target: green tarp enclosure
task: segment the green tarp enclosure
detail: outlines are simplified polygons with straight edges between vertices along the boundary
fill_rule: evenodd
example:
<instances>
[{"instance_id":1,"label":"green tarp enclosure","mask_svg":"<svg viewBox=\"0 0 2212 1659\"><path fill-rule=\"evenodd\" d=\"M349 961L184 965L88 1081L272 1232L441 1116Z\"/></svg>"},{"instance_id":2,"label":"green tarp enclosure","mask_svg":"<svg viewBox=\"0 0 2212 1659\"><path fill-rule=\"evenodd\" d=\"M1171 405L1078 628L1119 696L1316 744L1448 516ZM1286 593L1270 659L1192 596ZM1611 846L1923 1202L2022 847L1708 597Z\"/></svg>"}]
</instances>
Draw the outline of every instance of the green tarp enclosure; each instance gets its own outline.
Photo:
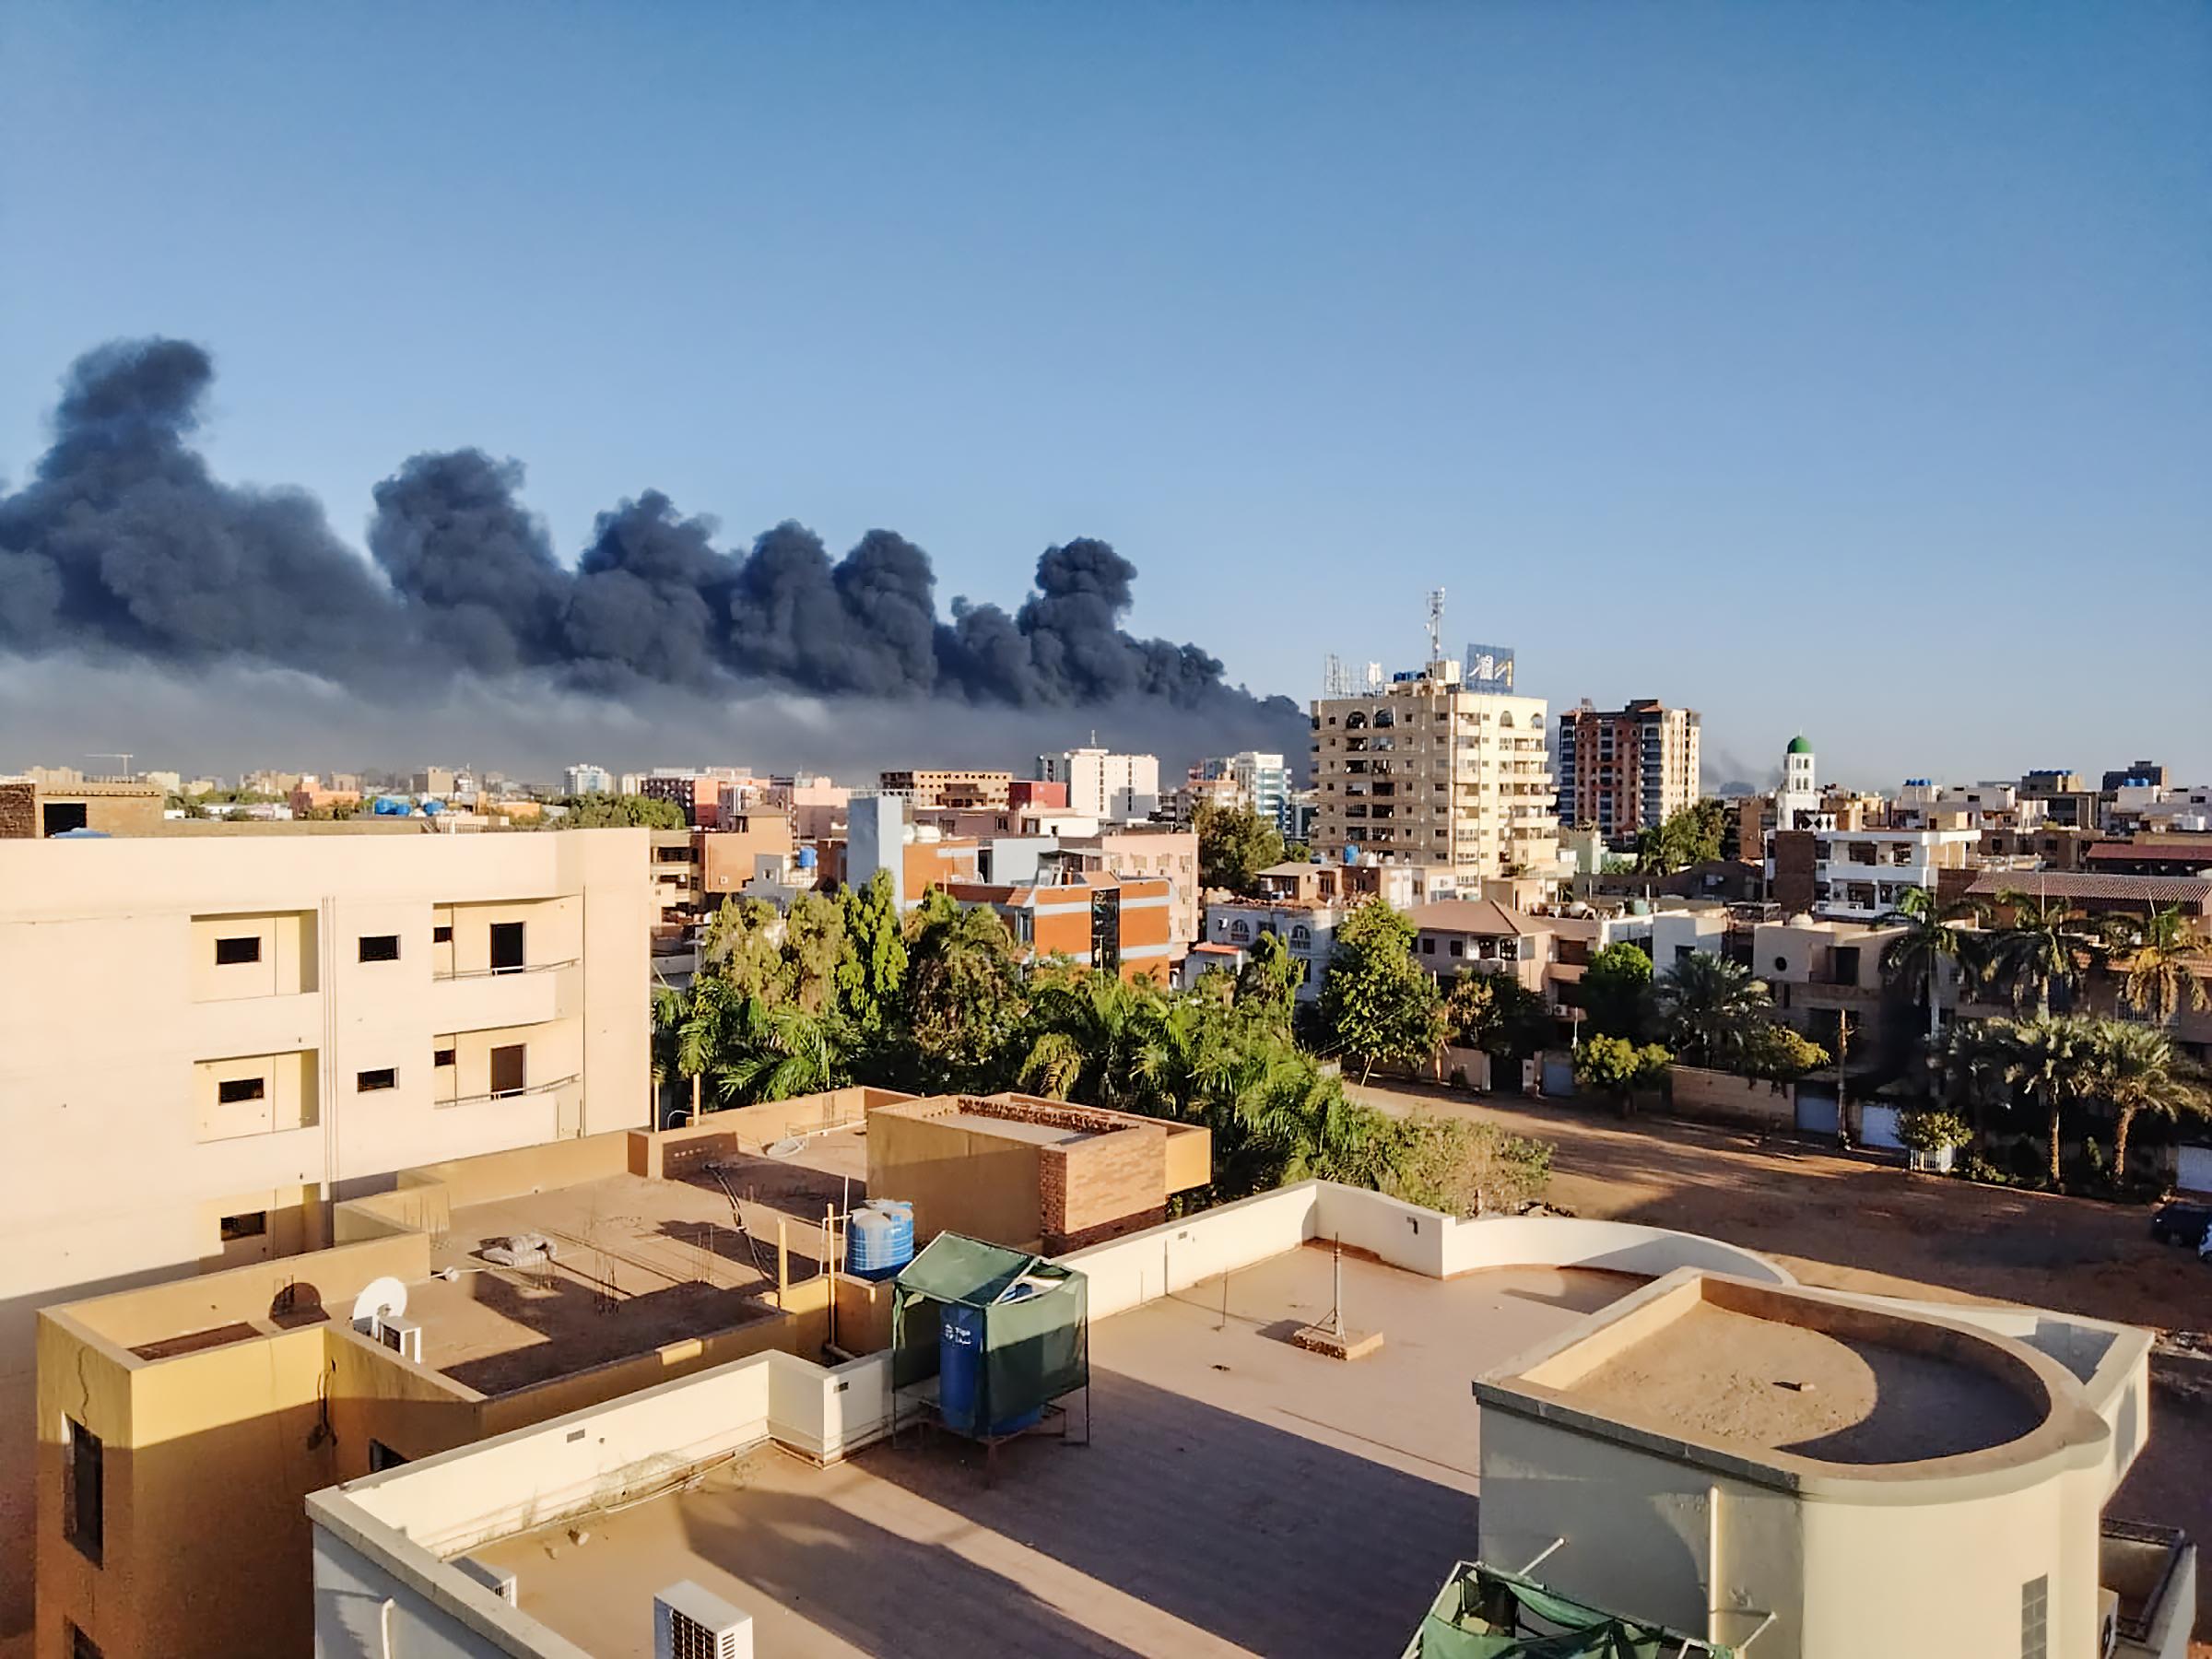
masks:
<instances>
[{"instance_id":1,"label":"green tarp enclosure","mask_svg":"<svg viewBox=\"0 0 2212 1659\"><path fill-rule=\"evenodd\" d=\"M1443 1587L1403 1659L1734 1659L1734 1651L1660 1626L1606 1612L1554 1594L1525 1576L1475 1563L1462 1563Z\"/></svg>"},{"instance_id":2,"label":"green tarp enclosure","mask_svg":"<svg viewBox=\"0 0 2212 1659\"><path fill-rule=\"evenodd\" d=\"M905 1393L935 1379L939 1412L948 1429L982 1439L1033 1420L1048 1403L1088 1385L1087 1283L1083 1275L1040 1257L947 1231L937 1236L897 1275L892 1305L893 1389ZM940 1352L954 1354L957 1374L940 1374ZM962 1334L948 1347L943 1338L948 1323Z\"/></svg>"}]
</instances>

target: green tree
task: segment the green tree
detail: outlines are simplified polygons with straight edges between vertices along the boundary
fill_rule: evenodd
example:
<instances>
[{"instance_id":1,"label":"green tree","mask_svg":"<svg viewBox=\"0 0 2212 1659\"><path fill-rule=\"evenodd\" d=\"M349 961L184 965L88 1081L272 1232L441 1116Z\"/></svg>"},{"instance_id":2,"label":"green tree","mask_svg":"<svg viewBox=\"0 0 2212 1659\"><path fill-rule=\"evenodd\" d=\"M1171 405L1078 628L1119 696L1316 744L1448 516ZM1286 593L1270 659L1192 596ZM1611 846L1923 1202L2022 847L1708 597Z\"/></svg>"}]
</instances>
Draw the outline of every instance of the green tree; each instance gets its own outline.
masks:
<instances>
[{"instance_id":1,"label":"green tree","mask_svg":"<svg viewBox=\"0 0 2212 1659\"><path fill-rule=\"evenodd\" d=\"M2005 989L2017 1012L2033 1005L2039 1018L2051 1016L2053 990L2077 991L2086 974L2088 952L2102 939L2102 930L2059 900L2043 900L2017 891L2001 892L1996 903L2009 917L1983 939L1978 964L1983 979Z\"/></svg>"},{"instance_id":2,"label":"green tree","mask_svg":"<svg viewBox=\"0 0 2212 1659\"><path fill-rule=\"evenodd\" d=\"M1287 1039L1289 1033L1296 1003L1296 994L1303 975L1303 961L1291 953L1279 935L1270 932L1260 935L1235 977L1235 1003L1254 1011Z\"/></svg>"},{"instance_id":3,"label":"green tree","mask_svg":"<svg viewBox=\"0 0 2212 1659\"><path fill-rule=\"evenodd\" d=\"M1517 1213L1542 1197L1548 1182L1553 1149L1548 1144L1508 1133L1497 1125L1427 1112L1418 1112L1394 1124L1380 1188L1394 1197L1453 1217Z\"/></svg>"},{"instance_id":4,"label":"green tree","mask_svg":"<svg viewBox=\"0 0 2212 1659\"><path fill-rule=\"evenodd\" d=\"M1776 1018L1755 1026L1747 1036L1738 1062L1746 1075L1779 1082L1792 1082L1832 1063L1829 1052Z\"/></svg>"},{"instance_id":5,"label":"green tree","mask_svg":"<svg viewBox=\"0 0 2212 1659\"><path fill-rule=\"evenodd\" d=\"M1019 1057L1016 1045L1027 1010L1017 947L996 912L985 906L962 907L939 889L931 891L908 920L908 969L903 988L900 1026L909 1086L922 1092L988 1091L1008 1086Z\"/></svg>"},{"instance_id":6,"label":"green tree","mask_svg":"<svg viewBox=\"0 0 2212 1659\"><path fill-rule=\"evenodd\" d=\"M1726 808L1716 798L1699 801L1670 815L1661 825L1642 831L1638 839L1635 868L1639 874L1664 876L1720 856Z\"/></svg>"},{"instance_id":7,"label":"green tree","mask_svg":"<svg viewBox=\"0 0 2212 1659\"><path fill-rule=\"evenodd\" d=\"M1262 871L1284 861L1285 842L1275 824L1250 808L1225 807L1212 802L1201 802L1193 814L1193 827L1198 838L1201 886L1224 889L1248 897L1257 891L1257 875Z\"/></svg>"},{"instance_id":8,"label":"green tree","mask_svg":"<svg viewBox=\"0 0 2212 1659\"><path fill-rule=\"evenodd\" d=\"M1461 1045L1478 1049L1505 1064L1515 1065L1550 1041L1554 1034L1552 1016L1542 995L1505 973L1479 974L1463 967L1444 989L1443 1014L1448 1033Z\"/></svg>"},{"instance_id":9,"label":"green tree","mask_svg":"<svg viewBox=\"0 0 2212 1659\"><path fill-rule=\"evenodd\" d=\"M779 1005L789 999L790 982L783 952L784 919L772 904L758 898L728 897L706 924L700 940L700 974L724 982L742 994L756 997L770 1005Z\"/></svg>"},{"instance_id":10,"label":"green tree","mask_svg":"<svg viewBox=\"0 0 2212 1659\"><path fill-rule=\"evenodd\" d=\"M1981 1147L1990 1110L2006 1110L2011 1102L2006 1075L2011 1055L2005 1036L2009 1021L1959 1020L1946 1029L1927 1045L1927 1065L1934 1100L1944 1109L1963 1113L1971 1124L1972 1145Z\"/></svg>"},{"instance_id":11,"label":"green tree","mask_svg":"<svg viewBox=\"0 0 2212 1659\"><path fill-rule=\"evenodd\" d=\"M899 1001L908 970L908 950L888 871L877 869L864 886L845 888L839 900L842 919L836 979L840 1007L862 1032L876 1034Z\"/></svg>"},{"instance_id":12,"label":"green tree","mask_svg":"<svg viewBox=\"0 0 2212 1659\"><path fill-rule=\"evenodd\" d=\"M1356 907L1337 927L1327 976L1319 997L1319 1017L1335 1049L1368 1077L1377 1064L1418 1066L1430 1060L1447 1033L1437 983L1410 955L1416 931L1410 920L1378 899Z\"/></svg>"},{"instance_id":13,"label":"green tree","mask_svg":"<svg viewBox=\"0 0 2212 1659\"><path fill-rule=\"evenodd\" d=\"M2005 1077L2008 1085L2045 1110L2049 1183L2054 1190L2062 1184L2061 1152L2064 1108L2080 1098L2092 1072L2094 1023L2075 1017L2041 1015L2029 1021L1990 1021L2000 1030L1993 1034L2005 1045Z\"/></svg>"},{"instance_id":14,"label":"green tree","mask_svg":"<svg viewBox=\"0 0 2212 1659\"><path fill-rule=\"evenodd\" d=\"M1619 940L1593 955L1581 982L1580 994L1587 1028L1594 1033L1622 1038L1640 1044L1656 1034L1657 1018L1653 984L1653 967L1649 954L1633 943Z\"/></svg>"},{"instance_id":15,"label":"green tree","mask_svg":"<svg viewBox=\"0 0 2212 1659\"><path fill-rule=\"evenodd\" d=\"M1638 1045L1620 1038L1601 1034L1585 1041L1576 1050L1573 1065L1576 1083L1610 1097L1624 1111L1635 1090L1654 1087L1664 1076L1672 1057L1660 1044Z\"/></svg>"},{"instance_id":16,"label":"green tree","mask_svg":"<svg viewBox=\"0 0 2212 1659\"><path fill-rule=\"evenodd\" d=\"M1656 997L1661 1017L1674 1050L1691 1065L1725 1067L1736 1062L1755 1032L1772 1020L1772 1003L1765 983L1753 978L1743 965L1712 953L1696 951L1676 962L1656 983Z\"/></svg>"},{"instance_id":17,"label":"green tree","mask_svg":"<svg viewBox=\"0 0 2212 1659\"><path fill-rule=\"evenodd\" d=\"M840 992L839 971L844 954L844 917L840 902L818 891L804 890L795 895L783 920L782 948L785 997L808 1013L822 1014L837 1010Z\"/></svg>"},{"instance_id":18,"label":"green tree","mask_svg":"<svg viewBox=\"0 0 2212 1659\"><path fill-rule=\"evenodd\" d=\"M2177 906L2155 908L2127 939L2123 994L2128 1005L2159 1026L2170 1024L2183 1005L2201 1012L2212 1006L2205 979L2212 971L2212 947L2191 934Z\"/></svg>"},{"instance_id":19,"label":"green tree","mask_svg":"<svg viewBox=\"0 0 2212 1659\"><path fill-rule=\"evenodd\" d=\"M1939 998L1941 966L1944 961L1971 961L1972 935L1953 925L1954 922L1980 915L1980 905L1968 900L1944 907L1927 888L1911 888L1904 893L1897 909L1881 918L1879 924L1901 929L1884 945L1879 960L1883 976L1893 982L1912 981L1925 1003L1929 1040L1936 1040L1942 1030Z\"/></svg>"},{"instance_id":20,"label":"green tree","mask_svg":"<svg viewBox=\"0 0 2212 1659\"><path fill-rule=\"evenodd\" d=\"M771 1007L757 997L743 997L727 1034L727 1044L710 1067L717 1097L723 1106L744 1105L810 1095L840 1088L851 1081L852 1032L841 1016L833 1011L813 1012L795 1004Z\"/></svg>"},{"instance_id":21,"label":"green tree","mask_svg":"<svg viewBox=\"0 0 2212 1659\"><path fill-rule=\"evenodd\" d=\"M568 809L556 824L559 829L582 829L618 827L640 827L671 830L686 829L684 812L677 803L657 798L623 794L592 794L568 797L561 804Z\"/></svg>"},{"instance_id":22,"label":"green tree","mask_svg":"<svg viewBox=\"0 0 2212 1659\"><path fill-rule=\"evenodd\" d=\"M2088 1075L2083 1089L2106 1104L2115 1116L2114 1182L2124 1180L2130 1135L2136 1118L2146 1112L2170 1119L2205 1113L2208 1102L2197 1078L2184 1071L2169 1037L2162 1030L2121 1020L2099 1020L2087 1035Z\"/></svg>"},{"instance_id":23,"label":"green tree","mask_svg":"<svg viewBox=\"0 0 2212 1659\"><path fill-rule=\"evenodd\" d=\"M1159 992L1124 981L1117 974L1088 970L1041 971L1031 990L1026 1050L1017 1081L1049 1097L1116 1110L1137 1110L1142 1102L1142 1081L1137 1068L1152 1026L1165 1008Z\"/></svg>"}]
</instances>

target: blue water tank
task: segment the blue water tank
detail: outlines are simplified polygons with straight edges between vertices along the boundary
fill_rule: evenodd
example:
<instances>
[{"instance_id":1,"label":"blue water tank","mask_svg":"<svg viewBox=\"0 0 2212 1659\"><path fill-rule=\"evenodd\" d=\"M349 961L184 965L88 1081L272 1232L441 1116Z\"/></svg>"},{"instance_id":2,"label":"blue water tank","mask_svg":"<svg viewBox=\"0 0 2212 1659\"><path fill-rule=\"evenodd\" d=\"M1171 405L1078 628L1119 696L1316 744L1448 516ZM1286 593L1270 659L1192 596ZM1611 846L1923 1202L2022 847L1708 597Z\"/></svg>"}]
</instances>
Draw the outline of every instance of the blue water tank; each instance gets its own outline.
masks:
<instances>
[{"instance_id":1,"label":"blue water tank","mask_svg":"<svg viewBox=\"0 0 2212 1659\"><path fill-rule=\"evenodd\" d=\"M880 1200L855 1213L851 1218L846 1236L846 1271L856 1277L876 1280L892 1277L914 1256L912 1205Z\"/></svg>"},{"instance_id":2,"label":"blue water tank","mask_svg":"<svg viewBox=\"0 0 2212 1659\"><path fill-rule=\"evenodd\" d=\"M939 1347L938 1401L940 1414L947 1426L957 1432L972 1435L984 1431L979 1419L985 1317L983 1310L955 1304L942 1306Z\"/></svg>"},{"instance_id":3,"label":"blue water tank","mask_svg":"<svg viewBox=\"0 0 2212 1659\"><path fill-rule=\"evenodd\" d=\"M1359 861L1359 848L1347 842L1342 850L1342 863L1348 866L1357 865Z\"/></svg>"},{"instance_id":4,"label":"blue water tank","mask_svg":"<svg viewBox=\"0 0 2212 1659\"><path fill-rule=\"evenodd\" d=\"M391 795L380 795L373 802L371 811L373 816L406 816L412 814L413 806L411 802L403 798Z\"/></svg>"},{"instance_id":5,"label":"blue water tank","mask_svg":"<svg viewBox=\"0 0 2212 1659\"><path fill-rule=\"evenodd\" d=\"M818 861L818 850L811 844L799 848L796 857L797 867L804 870L810 870L817 867Z\"/></svg>"}]
</instances>

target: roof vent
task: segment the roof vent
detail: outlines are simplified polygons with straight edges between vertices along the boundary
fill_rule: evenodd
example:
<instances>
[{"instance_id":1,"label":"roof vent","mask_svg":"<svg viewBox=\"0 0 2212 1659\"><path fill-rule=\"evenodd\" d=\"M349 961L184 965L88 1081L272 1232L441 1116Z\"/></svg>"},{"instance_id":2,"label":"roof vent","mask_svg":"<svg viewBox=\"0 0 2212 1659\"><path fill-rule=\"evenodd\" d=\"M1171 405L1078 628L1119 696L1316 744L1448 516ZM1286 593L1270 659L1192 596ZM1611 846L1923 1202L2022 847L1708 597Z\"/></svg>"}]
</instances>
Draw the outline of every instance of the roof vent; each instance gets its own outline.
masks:
<instances>
[{"instance_id":1,"label":"roof vent","mask_svg":"<svg viewBox=\"0 0 2212 1659\"><path fill-rule=\"evenodd\" d=\"M654 1659L753 1659L753 1618L691 1582L684 1580L660 1592L654 1598Z\"/></svg>"}]
</instances>

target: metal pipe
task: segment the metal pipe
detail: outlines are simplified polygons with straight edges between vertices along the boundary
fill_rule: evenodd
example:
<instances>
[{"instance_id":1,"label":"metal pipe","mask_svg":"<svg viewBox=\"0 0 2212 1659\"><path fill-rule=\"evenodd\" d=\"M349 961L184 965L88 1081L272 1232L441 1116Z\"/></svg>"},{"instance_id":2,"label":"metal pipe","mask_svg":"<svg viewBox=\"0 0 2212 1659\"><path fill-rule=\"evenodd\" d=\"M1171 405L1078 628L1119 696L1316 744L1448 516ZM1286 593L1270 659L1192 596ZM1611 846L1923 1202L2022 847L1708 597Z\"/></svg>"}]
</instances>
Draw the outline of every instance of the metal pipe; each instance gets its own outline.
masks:
<instances>
[{"instance_id":1,"label":"metal pipe","mask_svg":"<svg viewBox=\"0 0 2212 1659\"><path fill-rule=\"evenodd\" d=\"M1526 1577L1567 1542L1563 1535L1556 1538L1521 1570L1519 1576Z\"/></svg>"}]
</instances>

